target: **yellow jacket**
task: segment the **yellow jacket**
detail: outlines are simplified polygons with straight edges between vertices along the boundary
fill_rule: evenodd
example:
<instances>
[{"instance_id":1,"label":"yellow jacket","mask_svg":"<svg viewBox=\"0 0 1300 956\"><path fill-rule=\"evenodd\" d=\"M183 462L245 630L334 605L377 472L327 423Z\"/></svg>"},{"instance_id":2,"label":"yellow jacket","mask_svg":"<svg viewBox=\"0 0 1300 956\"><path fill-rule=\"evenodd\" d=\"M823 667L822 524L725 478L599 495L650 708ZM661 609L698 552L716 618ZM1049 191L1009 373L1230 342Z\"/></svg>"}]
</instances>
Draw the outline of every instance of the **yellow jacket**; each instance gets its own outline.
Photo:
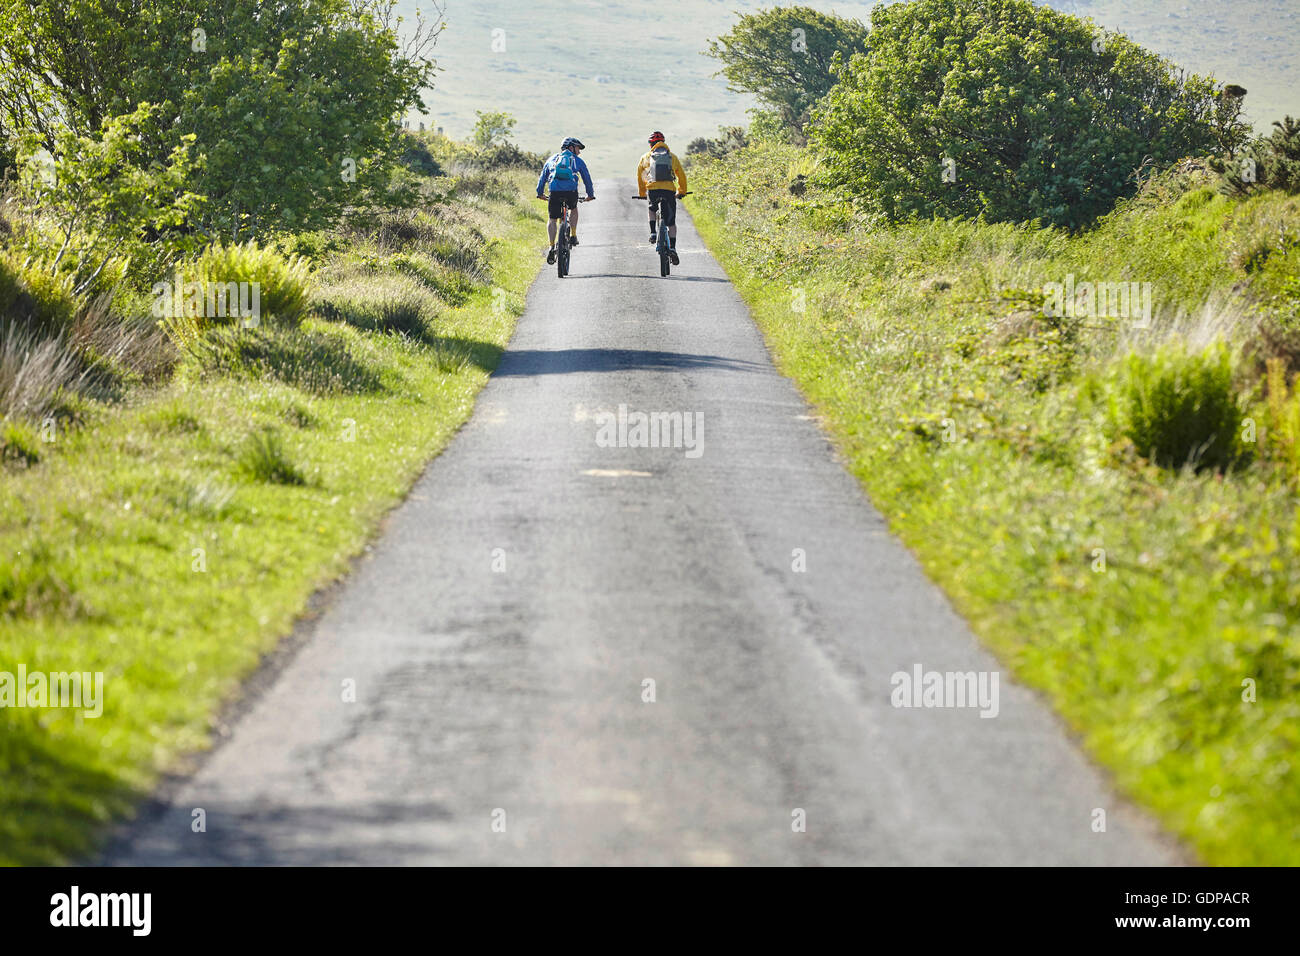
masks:
<instances>
[{"instance_id":1,"label":"yellow jacket","mask_svg":"<svg viewBox=\"0 0 1300 956\"><path fill-rule=\"evenodd\" d=\"M666 145L658 144L654 149L646 153L641 159L638 166L637 175L639 195L643 197L647 195L648 190L659 189L673 190L679 193L687 193L687 184L685 172L676 156L667 149ZM652 181L648 181L653 163L653 154L659 150L664 150L670 154L675 179Z\"/></svg>"}]
</instances>

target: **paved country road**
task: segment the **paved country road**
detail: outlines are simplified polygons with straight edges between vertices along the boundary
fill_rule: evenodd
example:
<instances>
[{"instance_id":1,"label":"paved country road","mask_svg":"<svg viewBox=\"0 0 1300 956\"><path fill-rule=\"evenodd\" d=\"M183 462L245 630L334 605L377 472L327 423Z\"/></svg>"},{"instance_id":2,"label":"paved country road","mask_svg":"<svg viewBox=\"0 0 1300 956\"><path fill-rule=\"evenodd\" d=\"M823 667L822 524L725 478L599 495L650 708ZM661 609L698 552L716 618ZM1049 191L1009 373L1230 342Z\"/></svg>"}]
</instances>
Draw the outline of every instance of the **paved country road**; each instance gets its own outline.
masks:
<instances>
[{"instance_id":1,"label":"paved country road","mask_svg":"<svg viewBox=\"0 0 1300 956\"><path fill-rule=\"evenodd\" d=\"M430 468L265 690L242 708L231 734L165 802L128 829L104 861L119 864L1154 864L1184 862L1182 852L1112 793L1048 708L1000 670L843 469L794 386L775 371L743 304L685 216L680 223L681 270L665 281L646 237L645 210L626 181L598 182L598 201L585 206L570 279L545 270L532 289L516 335L469 423ZM892 707L891 674L923 671L1001 672L995 718L971 708ZM677 412L703 423L691 447L606 447L620 404L626 413ZM206 811L206 833L191 832L193 808ZM1106 810L1106 833L1093 832L1094 808ZM344 682L355 681L356 702L343 702Z\"/></svg>"}]
</instances>

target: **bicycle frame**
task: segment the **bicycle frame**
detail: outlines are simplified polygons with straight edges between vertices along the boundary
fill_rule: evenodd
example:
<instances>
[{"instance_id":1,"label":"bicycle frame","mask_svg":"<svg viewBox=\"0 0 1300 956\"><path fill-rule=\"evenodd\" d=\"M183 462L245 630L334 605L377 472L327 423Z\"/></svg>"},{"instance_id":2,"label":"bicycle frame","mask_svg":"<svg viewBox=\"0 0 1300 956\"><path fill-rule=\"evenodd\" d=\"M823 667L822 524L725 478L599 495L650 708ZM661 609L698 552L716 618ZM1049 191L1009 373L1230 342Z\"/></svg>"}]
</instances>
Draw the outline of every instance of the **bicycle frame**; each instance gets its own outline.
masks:
<instances>
[{"instance_id":1,"label":"bicycle frame","mask_svg":"<svg viewBox=\"0 0 1300 956\"><path fill-rule=\"evenodd\" d=\"M672 262L670 256L671 245L667 227L664 224L663 218L662 204L656 206L656 221L657 239L655 248L660 258L660 277L666 277L670 275ZM636 196L637 200L649 201L648 197ZM678 198L691 194L689 191Z\"/></svg>"},{"instance_id":2,"label":"bicycle frame","mask_svg":"<svg viewBox=\"0 0 1300 956\"><path fill-rule=\"evenodd\" d=\"M575 211L566 205L562 209L562 215L557 221L559 231L556 243L557 258L556 256L557 276L562 279L568 275L569 269L571 248L569 244L570 224L570 214ZM590 202L594 197L579 198L578 202Z\"/></svg>"}]
</instances>

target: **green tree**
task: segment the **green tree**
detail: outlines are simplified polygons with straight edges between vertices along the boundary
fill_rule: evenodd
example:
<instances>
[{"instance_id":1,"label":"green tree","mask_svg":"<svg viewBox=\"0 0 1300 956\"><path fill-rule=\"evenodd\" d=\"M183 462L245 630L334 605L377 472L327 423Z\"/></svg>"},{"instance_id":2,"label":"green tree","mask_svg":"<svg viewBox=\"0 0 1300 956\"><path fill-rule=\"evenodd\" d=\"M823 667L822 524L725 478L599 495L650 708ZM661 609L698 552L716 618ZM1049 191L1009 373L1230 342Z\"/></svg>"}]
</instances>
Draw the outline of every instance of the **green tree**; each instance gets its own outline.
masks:
<instances>
[{"instance_id":1,"label":"green tree","mask_svg":"<svg viewBox=\"0 0 1300 956\"><path fill-rule=\"evenodd\" d=\"M862 48L868 35L867 27L858 21L820 12L804 5L771 9L741 16L731 32L710 41L706 54L719 60L723 65L719 73L727 79L732 90L754 94L764 105L777 112L790 131L800 133L808 121L810 108L830 90L834 82L831 70L836 53L850 54Z\"/></svg>"},{"instance_id":2,"label":"green tree","mask_svg":"<svg viewBox=\"0 0 1300 956\"><path fill-rule=\"evenodd\" d=\"M476 110L476 122L471 141L477 146L486 149L506 145L517 122L514 117L504 111L488 111Z\"/></svg>"},{"instance_id":3,"label":"green tree","mask_svg":"<svg viewBox=\"0 0 1300 956\"><path fill-rule=\"evenodd\" d=\"M434 65L423 56L439 27L419 19L404 46L395 34L394 0L291 0L270 4L252 0L0 0L0 119L10 129L35 135L54 153L63 129L83 137L96 136L105 120L149 103L158 107L157 135L145 140L141 161L164 163L185 134L195 135L195 154L203 160L190 187L208 197L197 229L234 238L327 225L346 204L363 204L384 198L388 174L401 152L396 118L410 108L423 109L420 92L429 82Z\"/></svg>"},{"instance_id":4,"label":"green tree","mask_svg":"<svg viewBox=\"0 0 1300 956\"><path fill-rule=\"evenodd\" d=\"M136 261L148 274L193 244L178 230L201 204L201 198L186 188L195 166L189 152L194 140L193 133L183 136L164 164L146 164L141 155L156 121L158 108L144 103L132 113L108 118L97 136L82 136L65 129L56 139L56 159L46 154L33 134L24 143L18 196L31 215L30 225L20 237L35 265L53 276L66 277L72 293L80 294L91 288L110 263Z\"/></svg>"},{"instance_id":5,"label":"green tree","mask_svg":"<svg viewBox=\"0 0 1300 956\"><path fill-rule=\"evenodd\" d=\"M6 130L3 119L0 117L0 182L4 182L8 178L12 178L16 172L16 145L11 134Z\"/></svg>"},{"instance_id":6,"label":"green tree","mask_svg":"<svg viewBox=\"0 0 1300 956\"><path fill-rule=\"evenodd\" d=\"M1274 121L1271 135L1256 138L1235 155L1215 157L1211 162L1212 168L1221 173L1228 192L1243 195L1259 189L1280 189L1292 193L1300 193L1300 121L1288 115L1282 121Z\"/></svg>"},{"instance_id":7,"label":"green tree","mask_svg":"<svg viewBox=\"0 0 1300 956\"><path fill-rule=\"evenodd\" d=\"M875 8L867 49L837 67L838 83L814 113L813 140L823 155L823 176L862 202L893 217L983 216L991 220L1038 220L1074 228L1089 223L1135 187L1135 170L1222 148L1234 149L1246 137L1239 96L1223 96L1213 80L1180 72L1173 64L1119 35L1104 34L1090 22L1023 0L915 0Z\"/></svg>"}]
</instances>

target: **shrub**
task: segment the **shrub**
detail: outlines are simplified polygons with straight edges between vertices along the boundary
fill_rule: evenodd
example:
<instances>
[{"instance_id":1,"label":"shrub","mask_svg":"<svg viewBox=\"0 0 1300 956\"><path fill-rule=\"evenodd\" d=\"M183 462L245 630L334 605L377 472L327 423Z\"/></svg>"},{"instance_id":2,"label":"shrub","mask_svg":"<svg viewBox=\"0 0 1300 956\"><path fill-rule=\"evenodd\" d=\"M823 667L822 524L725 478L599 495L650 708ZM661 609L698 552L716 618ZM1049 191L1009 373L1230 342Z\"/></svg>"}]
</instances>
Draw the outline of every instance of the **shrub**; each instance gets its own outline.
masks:
<instances>
[{"instance_id":1,"label":"shrub","mask_svg":"<svg viewBox=\"0 0 1300 956\"><path fill-rule=\"evenodd\" d=\"M270 483L290 485L304 485L306 480L299 468L288 455L278 434L268 429L254 433L248 436L238 455L238 464L241 471L253 479Z\"/></svg>"},{"instance_id":2,"label":"shrub","mask_svg":"<svg viewBox=\"0 0 1300 956\"><path fill-rule=\"evenodd\" d=\"M402 165L413 172L425 176L440 176L443 172L442 168L425 141L408 131L404 131L400 140L402 148L400 159Z\"/></svg>"},{"instance_id":3,"label":"shrub","mask_svg":"<svg viewBox=\"0 0 1300 956\"><path fill-rule=\"evenodd\" d=\"M186 283L199 282L206 296L211 289L214 295L233 283L256 284L260 311L259 322L266 317L284 325L296 327L306 307L311 289L311 271L306 260L295 255L285 256L270 246L260 246L255 241L243 244L209 246L193 261L178 269L177 277ZM232 303L225 309L227 316L196 315L187 301L188 318L197 318L200 331L211 325L232 324L239 320Z\"/></svg>"},{"instance_id":4,"label":"shrub","mask_svg":"<svg viewBox=\"0 0 1300 956\"><path fill-rule=\"evenodd\" d=\"M29 319L34 326L47 331L56 333L64 330L69 326L77 308L77 301L73 296L67 280L36 269L26 269L22 275L23 285L30 307Z\"/></svg>"},{"instance_id":5,"label":"shrub","mask_svg":"<svg viewBox=\"0 0 1300 956\"><path fill-rule=\"evenodd\" d=\"M382 216L364 232L383 252L414 253L428 256L450 269L463 274L470 283L487 281L490 276L490 258L485 237L480 231L467 223L438 221L424 214L405 212ZM457 193L473 192L476 186L471 182L462 179L456 186ZM494 178L484 177L486 182L496 182Z\"/></svg>"},{"instance_id":6,"label":"shrub","mask_svg":"<svg viewBox=\"0 0 1300 956\"><path fill-rule=\"evenodd\" d=\"M718 138L712 139L701 137L691 141L688 145L686 151L687 156L698 156L710 158L720 158L739 149L745 148L749 142L745 129L737 126L730 127L720 127Z\"/></svg>"},{"instance_id":7,"label":"shrub","mask_svg":"<svg viewBox=\"0 0 1300 956\"><path fill-rule=\"evenodd\" d=\"M1275 256L1282 260L1290 253L1300 248L1300 197L1285 196L1277 191L1258 195L1249 202L1240 204L1229 252L1229 260L1234 267L1246 273L1259 273ZM1283 262L1281 273L1275 278L1283 282L1297 274L1294 265Z\"/></svg>"},{"instance_id":8,"label":"shrub","mask_svg":"<svg viewBox=\"0 0 1300 956\"><path fill-rule=\"evenodd\" d=\"M838 82L813 113L812 137L827 158L826 181L844 188L864 205L895 218L978 217L1003 221L1039 220L1072 228L1089 224L1136 187L1132 173L1148 164L1167 165L1194 153L1236 148L1247 134L1239 97L1223 95L1211 79L1181 74L1173 64L1119 35L1103 35L1089 22L1025 0L915 0L875 8L866 52L855 54L838 72Z\"/></svg>"},{"instance_id":9,"label":"shrub","mask_svg":"<svg viewBox=\"0 0 1300 956\"><path fill-rule=\"evenodd\" d=\"M1245 455L1240 436L1244 416L1233 385L1233 366L1228 348L1220 343L1200 352L1190 351L1178 344L1168 345L1151 355L1130 354L1125 363L1118 415L1123 433L1144 456L1164 468L1226 469Z\"/></svg>"},{"instance_id":10,"label":"shrub","mask_svg":"<svg viewBox=\"0 0 1300 956\"><path fill-rule=\"evenodd\" d=\"M1300 121L1288 115L1282 120L1273 122L1274 130L1269 136L1256 138L1247 148L1236 155L1211 159L1212 167L1221 174L1221 185L1228 192L1241 195L1264 189L1278 189L1290 193L1300 193Z\"/></svg>"},{"instance_id":11,"label":"shrub","mask_svg":"<svg viewBox=\"0 0 1300 956\"><path fill-rule=\"evenodd\" d=\"M324 264L333 254L343 251L347 246L337 230L319 230L292 233L276 238L275 247L288 257L298 256L315 265Z\"/></svg>"},{"instance_id":12,"label":"shrub","mask_svg":"<svg viewBox=\"0 0 1300 956\"><path fill-rule=\"evenodd\" d=\"M0 320L8 319L15 320L34 330L50 335L58 335L68 328L77 310L78 301L71 291L69 278L54 275L45 269L21 266L0 252Z\"/></svg>"},{"instance_id":13,"label":"shrub","mask_svg":"<svg viewBox=\"0 0 1300 956\"><path fill-rule=\"evenodd\" d=\"M463 172L451 182L450 196L464 200L478 197L484 200L503 202L518 199L520 195L518 186L498 176L494 170L498 168L489 163L480 163ZM546 157L539 157L538 167L546 161Z\"/></svg>"},{"instance_id":14,"label":"shrub","mask_svg":"<svg viewBox=\"0 0 1300 956\"><path fill-rule=\"evenodd\" d=\"M502 143L485 149L479 150L468 156L468 162L463 165L467 168L490 172L521 168L536 171L548 158L544 155L530 152L522 149L514 143ZM508 194L504 186L498 198L508 198L514 194L514 190L510 189Z\"/></svg>"},{"instance_id":15,"label":"shrub","mask_svg":"<svg viewBox=\"0 0 1300 956\"><path fill-rule=\"evenodd\" d=\"M10 262L6 256L0 254L0 316L8 316L12 307L16 304L18 298L22 291L20 275L17 265Z\"/></svg>"},{"instance_id":16,"label":"shrub","mask_svg":"<svg viewBox=\"0 0 1300 956\"><path fill-rule=\"evenodd\" d=\"M432 159L442 171L453 173L484 172L522 168L535 172L545 161L548 156L523 150L516 144L497 137L489 145L477 145L473 142L460 143L434 131L422 131L408 135L418 139L427 149Z\"/></svg>"}]
</instances>

